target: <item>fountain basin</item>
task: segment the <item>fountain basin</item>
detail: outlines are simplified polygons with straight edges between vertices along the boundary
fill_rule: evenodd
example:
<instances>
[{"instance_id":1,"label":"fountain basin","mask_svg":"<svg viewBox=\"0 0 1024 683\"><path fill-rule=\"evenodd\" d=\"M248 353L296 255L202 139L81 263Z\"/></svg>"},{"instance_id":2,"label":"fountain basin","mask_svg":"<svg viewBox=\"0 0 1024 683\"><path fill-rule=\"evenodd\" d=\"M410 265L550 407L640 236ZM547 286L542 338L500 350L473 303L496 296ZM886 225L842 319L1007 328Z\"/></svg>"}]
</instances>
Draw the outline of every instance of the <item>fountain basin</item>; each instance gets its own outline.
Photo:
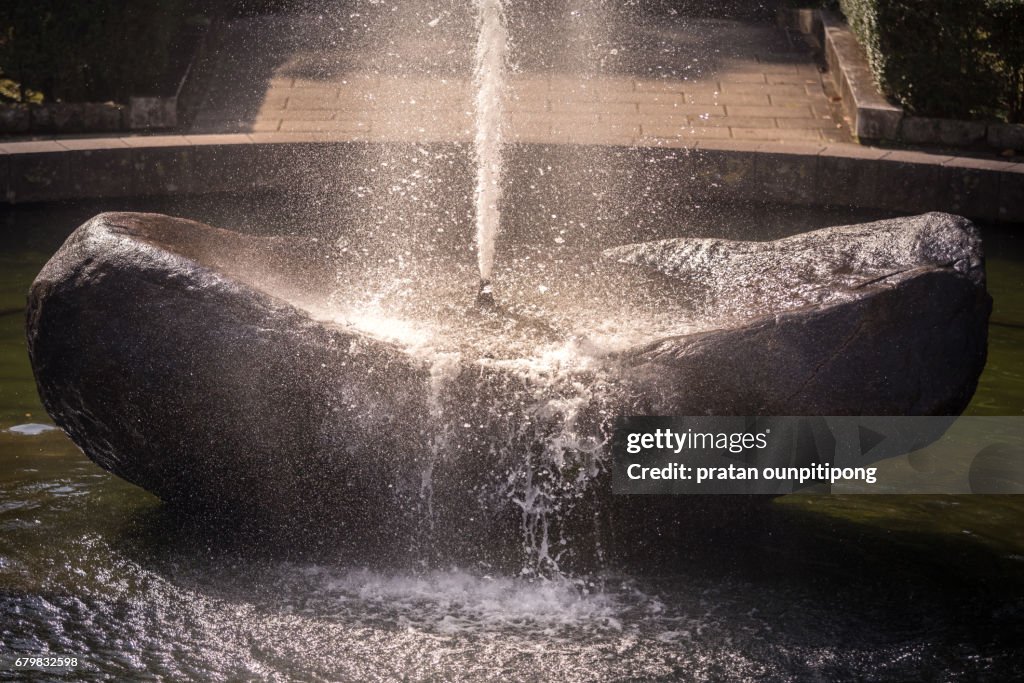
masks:
<instances>
[{"instance_id":1,"label":"fountain basin","mask_svg":"<svg viewBox=\"0 0 1024 683\"><path fill-rule=\"evenodd\" d=\"M101 213L78 229L40 272L29 294L28 345L40 394L51 417L95 463L179 507L223 512L308 530L330 527L355 548L371 544L401 553L422 546L473 556L531 553L554 560L557 541L573 527L604 534L635 517L643 501L613 500L603 443L616 416L638 414L828 415L957 414L967 405L984 364L990 299L986 293L980 240L969 221L942 213L827 230L761 243L676 239L611 247L602 258L673 281L694 280L689 290L706 299L709 320L698 332L643 338L644 316L636 317L641 340L610 351L567 340L585 360L554 371L522 371L520 366L484 355L414 352L394 340L309 313L336 283L332 255L305 239L252 237L158 214Z\"/></svg>"}]
</instances>

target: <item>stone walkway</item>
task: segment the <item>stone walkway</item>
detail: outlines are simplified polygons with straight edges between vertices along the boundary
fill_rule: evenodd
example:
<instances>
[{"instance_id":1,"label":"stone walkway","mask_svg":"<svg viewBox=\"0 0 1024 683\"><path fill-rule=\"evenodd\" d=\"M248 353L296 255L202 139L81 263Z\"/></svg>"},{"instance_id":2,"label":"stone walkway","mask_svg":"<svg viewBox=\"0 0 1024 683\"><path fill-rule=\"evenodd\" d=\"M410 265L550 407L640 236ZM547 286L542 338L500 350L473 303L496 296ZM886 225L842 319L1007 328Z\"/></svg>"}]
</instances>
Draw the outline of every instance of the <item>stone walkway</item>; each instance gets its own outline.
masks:
<instances>
[{"instance_id":1,"label":"stone walkway","mask_svg":"<svg viewBox=\"0 0 1024 683\"><path fill-rule=\"evenodd\" d=\"M507 107L510 139L543 143L561 142L669 146L702 139L831 142L851 141L850 133L812 55L799 37L769 23L672 16L559 13L548 8L548 13L510 18L516 60ZM471 18L412 2L406 8L371 16L364 13L264 17L239 20L228 26L193 125L193 133L258 132L324 133L348 140L468 141L472 135L471 65L475 33ZM517 34L535 36L534 41L516 39Z\"/></svg>"}]
</instances>

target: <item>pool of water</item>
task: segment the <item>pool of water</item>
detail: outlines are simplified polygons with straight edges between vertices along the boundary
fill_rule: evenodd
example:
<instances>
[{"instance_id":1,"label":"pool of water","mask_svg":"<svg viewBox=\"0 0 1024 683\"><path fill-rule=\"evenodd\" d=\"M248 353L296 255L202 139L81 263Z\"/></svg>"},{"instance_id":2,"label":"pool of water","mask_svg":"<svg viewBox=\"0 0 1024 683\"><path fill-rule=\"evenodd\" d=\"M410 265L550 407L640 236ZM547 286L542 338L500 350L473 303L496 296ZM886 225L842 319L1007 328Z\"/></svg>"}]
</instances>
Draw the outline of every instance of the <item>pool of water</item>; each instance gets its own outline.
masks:
<instances>
[{"instance_id":1,"label":"pool of water","mask_svg":"<svg viewBox=\"0 0 1024 683\"><path fill-rule=\"evenodd\" d=\"M327 549L300 552L284 543L270 547L168 512L155 498L94 466L60 432L10 428L50 422L38 401L23 341L23 296L32 278L69 232L86 218L105 209L159 210L237 229L295 231L323 219L273 196L160 202L123 201L5 210L0 216L0 656L46 652L78 656L82 663L74 678L110 679L311 680L661 679L672 680L1010 680L1024 673L1024 498L913 496L787 497L755 507L756 514L694 527L673 564L602 568L589 575L546 579L493 575L483 567L424 566L419 572L372 565ZM989 361L968 414L1022 415L1024 408L1024 242L1017 228L984 229L990 290L994 298ZM700 209L672 217L707 233L775 235L873 217L862 213L735 206ZM0 667L0 679L18 680L22 675Z\"/></svg>"}]
</instances>

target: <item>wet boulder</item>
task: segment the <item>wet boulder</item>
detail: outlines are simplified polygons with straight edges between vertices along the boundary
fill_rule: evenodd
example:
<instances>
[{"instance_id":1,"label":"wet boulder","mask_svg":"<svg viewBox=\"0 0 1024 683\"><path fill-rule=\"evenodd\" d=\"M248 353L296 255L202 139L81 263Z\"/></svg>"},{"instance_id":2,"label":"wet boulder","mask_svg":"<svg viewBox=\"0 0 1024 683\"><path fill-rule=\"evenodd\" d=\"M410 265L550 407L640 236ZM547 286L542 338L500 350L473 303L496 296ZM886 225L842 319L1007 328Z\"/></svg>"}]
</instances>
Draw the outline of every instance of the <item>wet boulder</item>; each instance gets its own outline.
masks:
<instances>
[{"instance_id":1,"label":"wet boulder","mask_svg":"<svg viewBox=\"0 0 1024 683\"><path fill-rule=\"evenodd\" d=\"M620 246L603 252L606 259L648 268L687 281L717 329L654 341L626 355L621 374L637 393L645 395L650 414L835 415L959 415L969 402L985 364L991 300L986 290L982 246L976 227L965 218L932 212L919 216L824 229L766 242L683 238Z\"/></svg>"},{"instance_id":2,"label":"wet boulder","mask_svg":"<svg viewBox=\"0 0 1024 683\"><path fill-rule=\"evenodd\" d=\"M404 556L415 550L499 562L527 551L535 564L552 561L570 527L584 534L652 518L649 504L639 517L626 500L612 500L605 444L610 423L620 415L728 415L957 414L970 399L985 360L987 318L990 310L977 231L964 219L937 214L813 232L771 242L677 239L615 247L604 258L692 281L711 324L698 333L659 338L610 352L563 377L515 372L512 364L446 354L430 357L350 326L324 321L309 312L330 293L337 274L330 253L301 238L254 237L162 215L116 213L97 216L76 231L40 272L30 291L27 333L31 361L44 405L54 420L94 462L180 508L216 512L267 523L287 522L296 532L353 548L379 547Z\"/></svg>"}]
</instances>

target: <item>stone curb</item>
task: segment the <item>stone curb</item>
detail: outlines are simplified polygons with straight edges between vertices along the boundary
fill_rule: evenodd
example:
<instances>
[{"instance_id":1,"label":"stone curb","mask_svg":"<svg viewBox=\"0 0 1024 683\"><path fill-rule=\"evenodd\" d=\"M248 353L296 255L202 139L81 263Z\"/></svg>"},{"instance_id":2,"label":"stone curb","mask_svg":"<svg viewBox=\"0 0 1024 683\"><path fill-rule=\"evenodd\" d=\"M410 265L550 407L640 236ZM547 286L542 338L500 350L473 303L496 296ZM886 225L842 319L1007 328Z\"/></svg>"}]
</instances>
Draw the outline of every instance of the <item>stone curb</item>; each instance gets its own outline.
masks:
<instances>
[{"instance_id":1,"label":"stone curb","mask_svg":"<svg viewBox=\"0 0 1024 683\"><path fill-rule=\"evenodd\" d=\"M879 92L862 49L848 26L826 10L800 9L783 9L778 14L779 23L805 34L823 54L834 83L842 97L844 110L852 123L851 130L859 140L881 142L889 141L917 145L930 145L950 147L970 147L987 146L996 150L1024 150L1024 125L910 116Z\"/></svg>"},{"instance_id":2,"label":"stone curb","mask_svg":"<svg viewBox=\"0 0 1024 683\"><path fill-rule=\"evenodd\" d=\"M804 205L825 204L911 213L939 210L988 221L1024 222L1024 164L935 153L882 149L842 143L785 143L732 140L703 140L630 148L638 154L662 154L680 179L678 194L727 200L746 199ZM0 197L8 204L115 197L246 192L261 189L299 190L308 185L310 174L334 172L354 150L370 145L399 143L360 142L343 135L315 134L254 133L249 134L146 136L0 143ZM563 145L518 143L510 146L510 153L564 149ZM468 149L464 143L439 143Z\"/></svg>"},{"instance_id":3,"label":"stone curb","mask_svg":"<svg viewBox=\"0 0 1024 683\"><path fill-rule=\"evenodd\" d=\"M875 87L872 74L856 39L846 26L834 18L830 13L818 11L818 16L826 60L829 70L842 96L844 106L853 123L853 132L858 139L869 141L894 140L899 138L901 124L904 118L904 109L889 102Z\"/></svg>"},{"instance_id":4,"label":"stone curb","mask_svg":"<svg viewBox=\"0 0 1024 683\"><path fill-rule=\"evenodd\" d=\"M171 129L178 125L178 94L167 96L140 97L132 96L127 104L93 102L38 104L0 104L0 134L11 135L92 133L90 134L116 134L120 132Z\"/></svg>"}]
</instances>

